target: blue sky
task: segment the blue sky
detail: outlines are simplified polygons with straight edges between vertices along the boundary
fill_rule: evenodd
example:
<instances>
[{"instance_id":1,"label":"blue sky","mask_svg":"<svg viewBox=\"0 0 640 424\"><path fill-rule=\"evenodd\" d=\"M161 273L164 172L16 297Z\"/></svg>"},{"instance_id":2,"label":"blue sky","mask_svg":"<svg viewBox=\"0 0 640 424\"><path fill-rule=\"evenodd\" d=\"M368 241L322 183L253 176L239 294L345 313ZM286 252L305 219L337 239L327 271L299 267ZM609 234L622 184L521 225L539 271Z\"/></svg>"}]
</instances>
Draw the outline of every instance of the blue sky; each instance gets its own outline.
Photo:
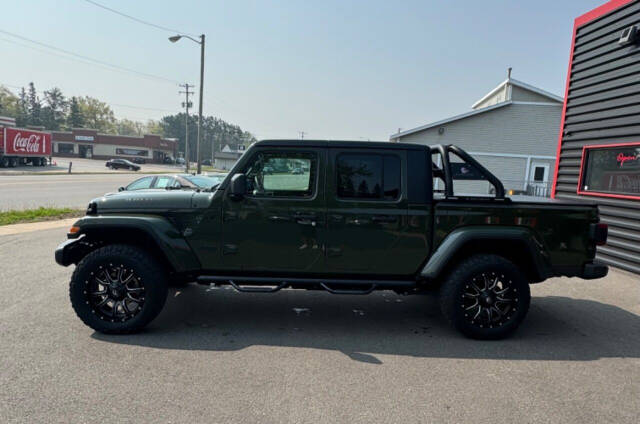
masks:
<instances>
[{"instance_id":1,"label":"blue sky","mask_svg":"<svg viewBox=\"0 0 640 424\"><path fill-rule=\"evenodd\" d=\"M297 137L300 130L310 138L385 140L400 127L406 129L470 110L470 105L503 80L509 66L513 67L513 77L557 94L563 94L574 17L602 4L605 0L469 1L332 1L157 1L95 0L99 3L156 24L197 34L203 33L207 36L204 112L240 125L260 138ZM166 40L170 33L133 22L81 0L28 0L5 2L0 29L107 62L174 80L198 84L199 46L185 39L173 45ZM30 44L0 32L0 45L3 61L0 84L21 86L32 80L40 91L58 85L66 95L91 95L111 104L117 116L138 120L157 119L167 112L181 110L177 84L114 71L49 54L42 47L26 48Z\"/></svg>"}]
</instances>

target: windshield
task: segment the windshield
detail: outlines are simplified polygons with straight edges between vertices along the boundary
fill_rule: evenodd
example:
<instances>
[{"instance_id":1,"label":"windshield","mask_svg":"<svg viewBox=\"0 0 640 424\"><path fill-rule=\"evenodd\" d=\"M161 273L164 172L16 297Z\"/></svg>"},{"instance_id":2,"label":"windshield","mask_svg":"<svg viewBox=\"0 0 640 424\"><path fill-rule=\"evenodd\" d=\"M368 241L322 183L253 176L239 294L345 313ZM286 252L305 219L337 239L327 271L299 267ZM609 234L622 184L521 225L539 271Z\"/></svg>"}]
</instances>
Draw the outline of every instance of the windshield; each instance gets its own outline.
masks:
<instances>
[{"instance_id":1,"label":"windshield","mask_svg":"<svg viewBox=\"0 0 640 424\"><path fill-rule=\"evenodd\" d=\"M219 184L224 179L224 175L205 176L203 175L192 175L183 177L200 188L210 188Z\"/></svg>"}]
</instances>

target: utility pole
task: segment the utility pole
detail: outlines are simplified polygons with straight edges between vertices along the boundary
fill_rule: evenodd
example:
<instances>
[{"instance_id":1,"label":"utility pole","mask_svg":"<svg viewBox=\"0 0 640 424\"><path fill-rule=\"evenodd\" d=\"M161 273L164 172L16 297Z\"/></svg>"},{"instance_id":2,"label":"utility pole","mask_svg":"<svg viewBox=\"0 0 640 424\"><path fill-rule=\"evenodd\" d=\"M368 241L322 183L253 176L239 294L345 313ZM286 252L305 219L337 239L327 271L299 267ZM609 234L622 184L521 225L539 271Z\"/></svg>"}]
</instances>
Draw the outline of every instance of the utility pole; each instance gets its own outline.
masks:
<instances>
[{"instance_id":1,"label":"utility pole","mask_svg":"<svg viewBox=\"0 0 640 424\"><path fill-rule=\"evenodd\" d=\"M185 94L185 102L182 102L182 106L186 108L185 123L185 151L186 173L189 173L190 164L189 155L189 142L188 138L189 130L189 109L192 104L189 99L189 96L194 94L193 91L188 90L194 86L187 83L179 85L180 87L184 87L186 91L180 91L179 94Z\"/></svg>"},{"instance_id":2,"label":"utility pole","mask_svg":"<svg viewBox=\"0 0 640 424\"><path fill-rule=\"evenodd\" d=\"M303 140L304 140L304 137L306 133L305 131L299 131L300 139Z\"/></svg>"},{"instance_id":3,"label":"utility pole","mask_svg":"<svg viewBox=\"0 0 640 424\"><path fill-rule=\"evenodd\" d=\"M200 151L202 127L203 100L204 69L205 45L205 36L203 33L200 37L201 55L200 77L199 94L199 116L198 120L197 161L197 173L200 174L201 172L201 156Z\"/></svg>"}]
</instances>

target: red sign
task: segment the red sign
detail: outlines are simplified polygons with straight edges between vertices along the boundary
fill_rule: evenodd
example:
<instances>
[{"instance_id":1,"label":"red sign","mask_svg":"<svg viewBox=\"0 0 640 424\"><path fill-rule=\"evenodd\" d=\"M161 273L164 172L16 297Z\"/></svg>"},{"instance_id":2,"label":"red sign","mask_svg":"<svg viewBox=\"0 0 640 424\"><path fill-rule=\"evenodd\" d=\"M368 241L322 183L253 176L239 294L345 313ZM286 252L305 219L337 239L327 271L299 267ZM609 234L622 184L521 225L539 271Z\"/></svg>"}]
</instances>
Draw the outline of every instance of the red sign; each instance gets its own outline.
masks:
<instances>
[{"instance_id":1,"label":"red sign","mask_svg":"<svg viewBox=\"0 0 640 424\"><path fill-rule=\"evenodd\" d=\"M43 132L23 129L19 128L13 128L5 127L3 137L4 154L8 155L31 156L51 156L52 151L51 134Z\"/></svg>"},{"instance_id":2,"label":"red sign","mask_svg":"<svg viewBox=\"0 0 640 424\"><path fill-rule=\"evenodd\" d=\"M623 167L624 163L628 161L634 161L639 160L640 156L636 155L626 155L623 153L619 153L617 156L617 162L619 163L620 167Z\"/></svg>"}]
</instances>

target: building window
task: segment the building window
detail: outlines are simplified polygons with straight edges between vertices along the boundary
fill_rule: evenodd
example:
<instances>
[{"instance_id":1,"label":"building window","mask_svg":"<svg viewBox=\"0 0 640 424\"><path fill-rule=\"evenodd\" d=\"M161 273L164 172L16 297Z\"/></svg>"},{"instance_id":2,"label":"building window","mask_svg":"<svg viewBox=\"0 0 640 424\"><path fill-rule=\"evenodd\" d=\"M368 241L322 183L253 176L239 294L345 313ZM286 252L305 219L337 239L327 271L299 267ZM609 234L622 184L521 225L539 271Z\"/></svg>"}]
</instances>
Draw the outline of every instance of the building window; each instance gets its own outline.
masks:
<instances>
[{"instance_id":1,"label":"building window","mask_svg":"<svg viewBox=\"0 0 640 424\"><path fill-rule=\"evenodd\" d=\"M385 200L397 200L401 191L401 167L399 157L391 155L367 154L340 154L337 158L337 197L344 199Z\"/></svg>"},{"instance_id":2,"label":"building window","mask_svg":"<svg viewBox=\"0 0 640 424\"><path fill-rule=\"evenodd\" d=\"M578 188L578 194L611 197L616 197L640 199L640 143L587 146L583 148L581 173Z\"/></svg>"},{"instance_id":3,"label":"building window","mask_svg":"<svg viewBox=\"0 0 640 424\"><path fill-rule=\"evenodd\" d=\"M74 144L68 143L57 143L58 149L58 153L71 154L75 153L74 152Z\"/></svg>"},{"instance_id":4,"label":"building window","mask_svg":"<svg viewBox=\"0 0 640 424\"><path fill-rule=\"evenodd\" d=\"M116 148L116 154L120 155L137 156L141 156L146 157L150 154L148 150L137 149L123 148Z\"/></svg>"}]
</instances>

